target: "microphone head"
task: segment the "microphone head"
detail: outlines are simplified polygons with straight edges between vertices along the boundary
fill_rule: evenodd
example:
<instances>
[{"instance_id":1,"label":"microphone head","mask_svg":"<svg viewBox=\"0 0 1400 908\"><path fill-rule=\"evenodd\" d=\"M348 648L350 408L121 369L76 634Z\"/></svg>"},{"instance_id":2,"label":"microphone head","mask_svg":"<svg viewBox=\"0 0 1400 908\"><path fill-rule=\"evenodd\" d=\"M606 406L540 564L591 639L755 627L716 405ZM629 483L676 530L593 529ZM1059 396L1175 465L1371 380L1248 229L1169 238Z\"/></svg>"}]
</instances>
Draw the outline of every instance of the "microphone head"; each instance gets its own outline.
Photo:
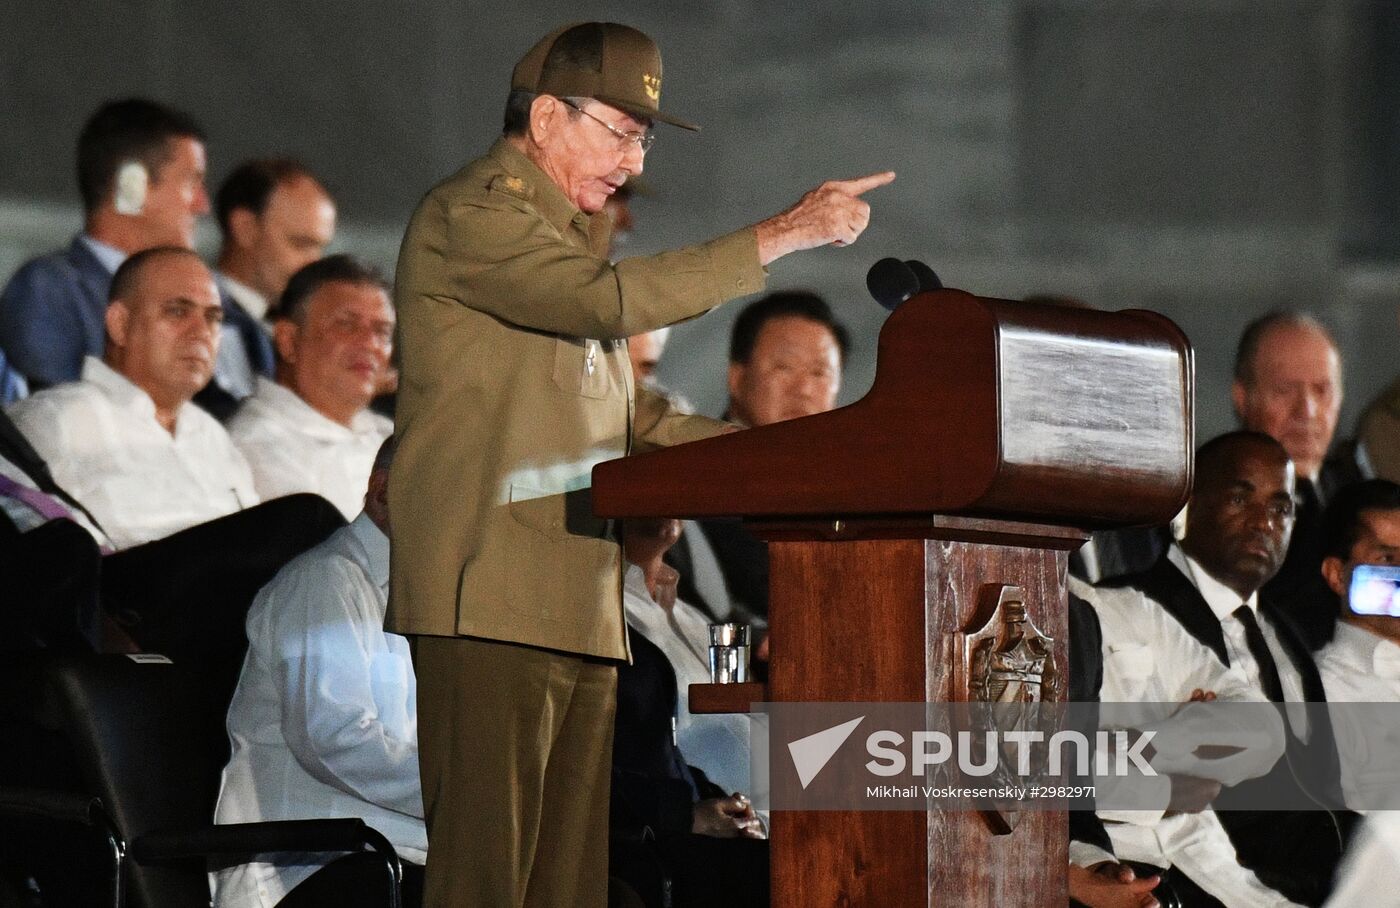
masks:
<instances>
[{"instance_id":1,"label":"microphone head","mask_svg":"<svg viewBox=\"0 0 1400 908\"><path fill-rule=\"evenodd\" d=\"M934 270L926 264L917 260L906 260L905 264L914 275L918 283L918 292L928 292L943 289L943 284Z\"/></svg>"},{"instance_id":2,"label":"microphone head","mask_svg":"<svg viewBox=\"0 0 1400 908\"><path fill-rule=\"evenodd\" d=\"M906 263L892 257L886 257L873 264L867 274L866 284L871 295L882 307L892 311L905 301L920 291L920 280Z\"/></svg>"}]
</instances>

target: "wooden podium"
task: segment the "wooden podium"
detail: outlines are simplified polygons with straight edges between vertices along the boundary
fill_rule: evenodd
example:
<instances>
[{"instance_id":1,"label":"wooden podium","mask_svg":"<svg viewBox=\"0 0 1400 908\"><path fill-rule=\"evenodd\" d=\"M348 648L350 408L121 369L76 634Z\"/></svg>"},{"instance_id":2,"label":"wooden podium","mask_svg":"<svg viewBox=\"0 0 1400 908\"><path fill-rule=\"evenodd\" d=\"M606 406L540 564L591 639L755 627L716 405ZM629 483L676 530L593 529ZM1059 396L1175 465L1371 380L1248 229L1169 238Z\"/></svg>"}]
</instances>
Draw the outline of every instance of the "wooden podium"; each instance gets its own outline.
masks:
<instances>
[{"instance_id":1,"label":"wooden podium","mask_svg":"<svg viewBox=\"0 0 1400 908\"><path fill-rule=\"evenodd\" d=\"M1065 582L1069 552L1084 543L1089 529L1168 521L1190 492L1193 443L1193 361L1188 340L1166 317L1143 311L1106 312L980 298L952 289L917 295L894 311L880 333L876 381L864 399L836 411L599 464L593 474L593 507L602 517L739 517L770 544L770 666L768 688L694 685L690 699L696 711L747 711L750 702L954 702L982 697L968 655L979 640L995 641L1009 613L997 603L1018 597L1031 625L1053 641L1047 649L1061 678L1068 673ZM1013 829L989 813L928 811L775 811L772 818L773 906L1027 906L1063 908L1067 837L1065 813L1021 811Z\"/></svg>"}]
</instances>

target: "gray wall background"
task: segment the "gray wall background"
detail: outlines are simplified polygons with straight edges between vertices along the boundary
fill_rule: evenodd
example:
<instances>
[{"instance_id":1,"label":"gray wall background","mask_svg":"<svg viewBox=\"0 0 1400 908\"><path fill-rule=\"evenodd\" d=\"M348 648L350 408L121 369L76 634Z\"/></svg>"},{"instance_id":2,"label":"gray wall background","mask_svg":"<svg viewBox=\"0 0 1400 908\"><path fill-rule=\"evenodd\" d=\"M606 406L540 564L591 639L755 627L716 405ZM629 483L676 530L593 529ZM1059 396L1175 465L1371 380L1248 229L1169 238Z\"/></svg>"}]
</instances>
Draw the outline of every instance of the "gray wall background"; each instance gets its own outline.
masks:
<instances>
[{"instance_id":1,"label":"gray wall background","mask_svg":"<svg viewBox=\"0 0 1400 908\"><path fill-rule=\"evenodd\" d=\"M706 126L699 136L663 127L645 175L656 194L637 203L638 230L624 253L644 253L702 239L778 211L820 180L889 168L900 172L895 185L871 193L873 223L856 247L794 255L775 264L769 287L811 287L828 295L857 338L842 400L861 397L873 377L875 340L884 314L864 293L864 271L885 254L929 261L947 284L985 295L1071 294L1102 308L1149 307L1183 325L1198 349L1198 430L1203 438L1233 425L1227 395L1232 347L1247 320L1275 306L1312 309L1333 328L1344 351L1348 386L1343 433L1363 404L1399 371L1400 244L1396 228L1400 181L1400 5L1384 0L921 0L668 3L537 0L509 6L471 2L178 2L174 0L23 0L6 8L0 46L0 277L28 256L63 243L81 223L71 164L76 130L104 98L143 93L194 112L210 132L211 188L242 157L296 153L322 174L340 201L342 229L336 245L391 268L406 217L425 189L484 149L496 133L510 69L525 48L558 22L602 17L636 25L660 40L667 63L663 105ZM712 413L722 408L724 351L735 305L676 329L661 377Z\"/></svg>"}]
</instances>

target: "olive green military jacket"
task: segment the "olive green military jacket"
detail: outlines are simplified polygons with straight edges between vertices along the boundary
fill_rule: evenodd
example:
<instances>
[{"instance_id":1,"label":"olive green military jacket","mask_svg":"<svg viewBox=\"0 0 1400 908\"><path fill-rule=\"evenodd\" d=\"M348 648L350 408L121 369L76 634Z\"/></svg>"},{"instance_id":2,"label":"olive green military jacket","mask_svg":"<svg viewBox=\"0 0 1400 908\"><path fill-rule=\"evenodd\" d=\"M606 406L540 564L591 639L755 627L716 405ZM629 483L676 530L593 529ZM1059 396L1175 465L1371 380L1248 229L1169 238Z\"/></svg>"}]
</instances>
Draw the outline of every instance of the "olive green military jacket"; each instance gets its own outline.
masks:
<instances>
[{"instance_id":1,"label":"olive green military jacket","mask_svg":"<svg viewBox=\"0 0 1400 908\"><path fill-rule=\"evenodd\" d=\"M400 252L395 285L401 372L395 427L400 439L390 479L392 566L386 629L402 634L463 635L610 658L628 657L621 594L622 554L606 523L593 517L587 493L593 465L643 446L672 445L715 435L722 423L673 411L658 395L633 387L625 341L628 336L694 317L734 297L762 290L766 278L752 227L679 251L610 263L606 257L608 219L581 214L546 175L503 139L486 154L429 192L412 217Z\"/></svg>"}]
</instances>

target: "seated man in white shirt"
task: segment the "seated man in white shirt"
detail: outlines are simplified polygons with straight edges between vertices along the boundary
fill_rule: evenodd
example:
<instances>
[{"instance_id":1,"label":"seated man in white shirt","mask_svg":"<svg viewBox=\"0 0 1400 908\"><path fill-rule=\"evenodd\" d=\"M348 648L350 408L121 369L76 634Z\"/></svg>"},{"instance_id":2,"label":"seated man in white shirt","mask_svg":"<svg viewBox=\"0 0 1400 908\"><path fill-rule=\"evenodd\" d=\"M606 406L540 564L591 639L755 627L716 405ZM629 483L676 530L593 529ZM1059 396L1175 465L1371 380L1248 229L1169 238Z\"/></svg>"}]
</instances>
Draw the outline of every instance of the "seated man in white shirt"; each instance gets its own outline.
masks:
<instances>
[{"instance_id":1,"label":"seated man in white shirt","mask_svg":"<svg viewBox=\"0 0 1400 908\"><path fill-rule=\"evenodd\" d=\"M1224 713L1195 703L1179 706L1211 694L1216 702L1266 704L1237 669L1228 669L1161 607L1135 589L1092 588L1072 578L1071 591L1091 604L1101 623L1103 642L1102 727L1156 730L1157 753L1151 761L1163 789L1153 809L1109 809L1101 806L1115 797L1137 805L1136 794L1151 794L1141 782L1117 792L1100 787L1100 811L1117 859L1169 870L1155 895L1175 894L1185 906L1214 904L1213 898L1228 906L1291 906L1295 903L1261 883L1255 874L1241 866L1233 846L1216 813L1201 809L1221 787L1265 774L1274 766L1283 750L1282 724L1276 712L1265 708ZM1194 757L1195 747L1239 748L1235 755L1209 760ZM1070 860L1084 867L1108 857L1076 852L1077 842L1071 844Z\"/></svg>"},{"instance_id":2,"label":"seated man in white shirt","mask_svg":"<svg viewBox=\"0 0 1400 908\"><path fill-rule=\"evenodd\" d=\"M260 592L247 618L249 649L227 719L233 754L225 771L214 818L218 824L329 817L359 817L387 837L405 861L405 905L420 905L422 870L427 848L418 765L415 678L407 639L383 631L389 573L387 488L393 441L385 442L373 466L362 514L319 546L292 561ZM217 906L272 906L299 884L318 889L307 904L331 904L360 858L310 853L236 866L215 874L215 901Z\"/></svg>"},{"instance_id":3,"label":"seated man in white shirt","mask_svg":"<svg viewBox=\"0 0 1400 908\"><path fill-rule=\"evenodd\" d=\"M1366 587L1353 587L1353 574L1358 565L1400 565L1400 485L1379 478L1346 487L1336 494L1322 518L1323 561L1320 573L1342 606L1333 639L1317 653L1317 661L1329 702L1348 704L1331 709L1341 762L1341 779L1347 805L1356 811L1400 808L1400 773L1396 756L1400 753L1400 730L1393 721L1400 704L1400 620L1392 585L1381 581Z\"/></svg>"},{"instance_id":4,"label":"seated man in white shirt","mask_svg":"<svg viewBox=\"0 0 1400 908\"><path fill-rule=\"evenodd\" d=\"M1323 685L1303 637L1262 589L1283 563L1294 521L1295 467L1280 443L1263 433L1240 431L1219 436L1203 445L1196 455L1194 488L1186 514L1184 535L1149 571L1113 582L1136 588L1169 613L1224 664L1239 669L1255 691L1285 708L1286 756L1264 777L1227 788L1215 805L1242 861L1267 883L1302 904L1322 904L1355 816L1340 809L1340 790L1334 777L1337 757L1325 710L1307 711L1302 704L1325 702Z\"/></svg>"},{"instance_id":5,"label":"seated man in white shirt","mask_svg":"<svg viewBox=\"0 0 1400 908\"><path fill-rule=\"evenodd\" d=\"M242 653L242 617L254 592L289 558L325 538L342 520L326 502L313 496L297 496L259 504L248 466L219 424L189 401L208 379L216 351L221 309L211 273L191 250L161 246L132 255L116 270L106 320L109 338L104 360L87 359L83 380L46 389L13 407L11 417L58 485L71 496L72 505L59 501L105 551L120 550L100 560L101 599L104 609L141 647L177 658L226 661L234 672ZM53 507L35 515L39 523L60 516Z\"/></svg>"},{"instance_id":6,"label":"seated man in white shirt","mask_svg":"<svg viewBox=\"0 0 1400 908\"><path fill-rule=\"evenodd\" d=\"M86 358L81 380L47 389L15 405L11 412L14 422L48 463L55 479L92 512L117 548L129 548L259 503L247 464L219 423L188 402L209 378L217 350L222 311L211 273L193 251L161 246L132 256L119 268L113 280L106 317L107 345L103 359Z\"/></svg>"},{"instance_id":7,"label":"seated man in white shirt","mask_svg":"<svg viewBox=\"0 0 1400 908\"><path fill-rule=\"evenodd\" d=\"M334 503L349 520L357 513L376 448L393 431L391 422L368 408L389 365L395 316L382 277L370 268L343 254L314 261L291 277L278 308L275 333L278 362L276 383L259 377L256 390L229 424L229 434L250 463L257 492L265 498L301 492L314 492Z\"/></svg>"}]
</instances>

